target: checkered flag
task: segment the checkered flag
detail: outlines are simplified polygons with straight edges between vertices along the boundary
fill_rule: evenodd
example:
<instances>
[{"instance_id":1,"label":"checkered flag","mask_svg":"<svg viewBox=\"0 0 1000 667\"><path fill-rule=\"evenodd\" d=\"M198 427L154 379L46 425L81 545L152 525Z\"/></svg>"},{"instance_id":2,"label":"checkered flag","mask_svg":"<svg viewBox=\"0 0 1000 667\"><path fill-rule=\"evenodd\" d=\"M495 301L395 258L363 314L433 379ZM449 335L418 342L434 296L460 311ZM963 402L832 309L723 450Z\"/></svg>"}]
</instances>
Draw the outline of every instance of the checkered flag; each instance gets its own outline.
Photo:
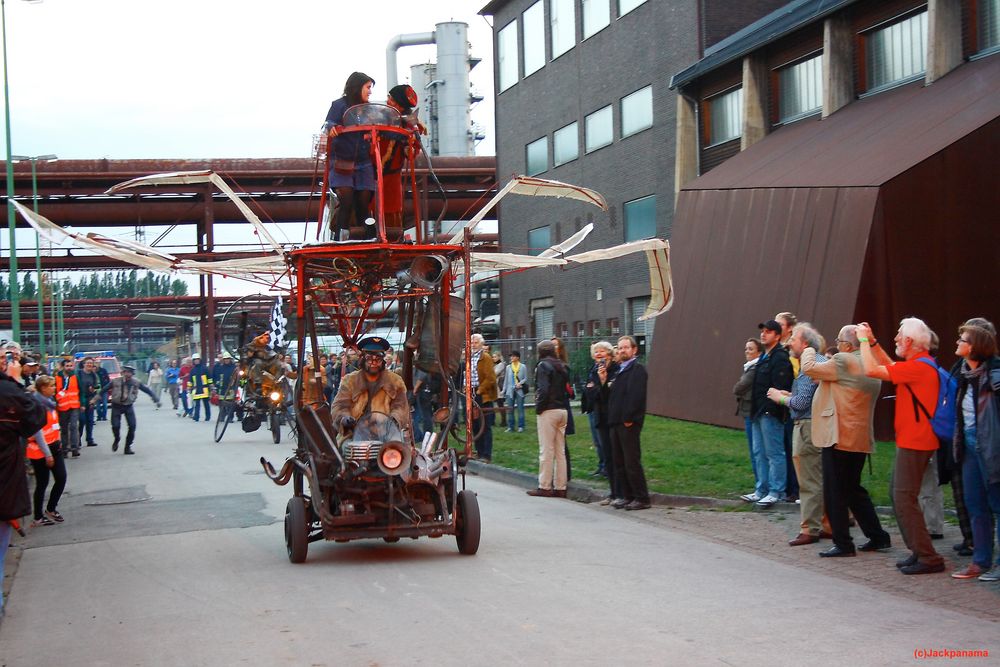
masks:
<instances>
[{"instance_id":1,"label":"checkered flag","mask_svg":"<svg viewBox=\"0 0 1000 667\"><path fill-rule=\"evenodd\" d=\"M283 313L281 297L279 296L276 300L271 313L270 324L271 348L285 348L287 344L286 338L287 332L287 320Z\"/></svg>"}]
</instances>

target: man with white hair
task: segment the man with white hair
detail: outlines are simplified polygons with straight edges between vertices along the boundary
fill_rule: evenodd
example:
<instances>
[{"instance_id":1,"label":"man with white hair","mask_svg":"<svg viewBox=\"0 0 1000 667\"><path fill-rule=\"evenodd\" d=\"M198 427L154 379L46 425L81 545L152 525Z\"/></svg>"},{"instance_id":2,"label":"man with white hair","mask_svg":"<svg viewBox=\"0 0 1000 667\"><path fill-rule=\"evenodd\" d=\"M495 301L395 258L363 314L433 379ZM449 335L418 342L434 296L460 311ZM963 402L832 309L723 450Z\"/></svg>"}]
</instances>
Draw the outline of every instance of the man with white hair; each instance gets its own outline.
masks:
<instances>
[{"instance_id":1,"label":"man with white hair","mask_svg":"<svg viewBox=\"0 0 1000 667\"><path fill-rule=\"evenodd\" d=\"M855 556L857 549L866 552L888 549L891 545L891 537L882 527L870 496L861 483L865 460L872 451L874 443L873 416L880 389L880 382L865 375L860 356L856 327L852 324L841 328L836 341L837 352L828 363L816 363L819 348L807 347L801 354L801 372L816 380L819 386L813 397L812 443L822 451L823 496L825 510L829 518L834 546L820 553L824 557ZM868 541L856 548L850 532L849 511L853 514Z\"/></svg>"},{"instance_id":2,"label":"man with white hair","mask_svg":"<svg viewBox=\"0 0 1000 667\"><path fill-rule=\"evenodd\" d=\"M492 428L496 419L492 408L498 394L494 363L489 353L482 335L477 333L470 337L471 348L469 353L471 357L471 378L472 394L476 403L484 412L485 425L481 434L475 440L475 450L477 459L485 463L490 463L492 458L493 438Z\"/></svg>"},{"instance_id":3,"label":"man with white hair","mask_svg":"<svg viewBox=\"0 0 1000 667\"><path fill-rule=\"evenodd\" d=\"M938 381L936 365L928 354L933 333L921 319L910 317L902 320L894 340L896 356L904 360L895 363L878 344L868 322L857 324L857 335L860 345L862 363L867 376L892 383L897 386L894 423L897 449L893 475L893 498L896 518L906 545L912 552L910 557L896 563L903 574L925 574L941 572L945 569L943 559L934 548L919 503L919 494L924 473L939 445L938 439L931 426L931 419L918 414L918 403L932 412L937 403Z\"/></svg>"}]
</instances>

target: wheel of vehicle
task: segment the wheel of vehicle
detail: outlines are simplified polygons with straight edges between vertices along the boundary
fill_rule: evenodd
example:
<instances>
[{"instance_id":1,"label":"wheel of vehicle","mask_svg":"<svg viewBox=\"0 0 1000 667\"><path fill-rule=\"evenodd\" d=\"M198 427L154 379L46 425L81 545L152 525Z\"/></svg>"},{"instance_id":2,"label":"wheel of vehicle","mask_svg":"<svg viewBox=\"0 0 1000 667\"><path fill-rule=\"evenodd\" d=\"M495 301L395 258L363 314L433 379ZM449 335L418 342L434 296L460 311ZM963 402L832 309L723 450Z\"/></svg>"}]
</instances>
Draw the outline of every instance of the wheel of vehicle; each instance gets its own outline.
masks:
<instances>
[{"instance_id":1,"label":"wheel of vehicle","mask_svg":"<svg viewBox=\"0 0 1000 667\"><path fill-rule=\"evenodd\" d=\"M271 410L269 413L269 427L271 431L273 443L275 444L279 444L281 440L281 429L279 416L277 412Z\"/></svg>"},{"instance_id":2,"label":"wheel of vehicle","mask_svg":"<svg viewBox=\"0 0 1000 667\"><path fill-rule=\"evenodd\" d=\"M480 544L481 528L481 520L478 500L475 494L469 490L459 491L457 504L458 520L456 539L460 553L467 555L473 555L477 553Z\"/></svg>"},{"instance_id":3,"label":"wheel of vehicle","mask_svg":"<svg viewBox=\"0 0 1000 667\"><path fill-rule=\"evenodd\" d=\"M233 421L235 408L233 401L221 400L218 409L218 415L214 434L216 443L220 442L224 434L229 423Z\"/></svg>"},{"instance_id":4,"label":"wheel of vehicle","mask_svg":"<svg viewBox=\"0 0 1000 667\"><path fill-rule=\"evenodd\" d=\"M285 534L286 546L289 559L292 563L301 563L306 560L308 545L308 528L307 515L305 501L302 497L291 497L286 507L285 524Z\"/></svg>"}]
</instances>

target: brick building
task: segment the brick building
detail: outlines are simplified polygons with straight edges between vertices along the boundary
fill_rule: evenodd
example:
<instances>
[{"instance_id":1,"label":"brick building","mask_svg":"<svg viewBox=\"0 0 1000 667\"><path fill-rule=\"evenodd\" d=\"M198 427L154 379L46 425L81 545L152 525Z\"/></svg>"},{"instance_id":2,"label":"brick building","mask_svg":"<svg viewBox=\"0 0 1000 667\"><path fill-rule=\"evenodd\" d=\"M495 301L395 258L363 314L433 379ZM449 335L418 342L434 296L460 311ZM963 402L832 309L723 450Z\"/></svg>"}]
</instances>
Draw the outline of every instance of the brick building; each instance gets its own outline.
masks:
<instances>
[{"instance_id":1,"label":"brick building","mask_svg":"<svg viewBox=\"0 0 1000 667\"><path fill-rule=\"evenodd\" d=\"M674 206L674 164L676 95L669 87L670 75L702 56L714 43L782 4L775 0L743 0L737 3L714 0L492 0L479 12L494 19L497 173L501 183L514 174L533 175L594 188L607 198L610 210L605 213L567 201L538 198L506 198L499 208L499 230L503 251L537 252L568 237L591 221L596 228L578 250L583 251L650 237L670 238ZM545 337L652 333L652 323L636 322L649 300L648 270L642 254L570 269L541 269L505 275L501 281L501 337L532 341Z\"/></svg>"}]
</instances>

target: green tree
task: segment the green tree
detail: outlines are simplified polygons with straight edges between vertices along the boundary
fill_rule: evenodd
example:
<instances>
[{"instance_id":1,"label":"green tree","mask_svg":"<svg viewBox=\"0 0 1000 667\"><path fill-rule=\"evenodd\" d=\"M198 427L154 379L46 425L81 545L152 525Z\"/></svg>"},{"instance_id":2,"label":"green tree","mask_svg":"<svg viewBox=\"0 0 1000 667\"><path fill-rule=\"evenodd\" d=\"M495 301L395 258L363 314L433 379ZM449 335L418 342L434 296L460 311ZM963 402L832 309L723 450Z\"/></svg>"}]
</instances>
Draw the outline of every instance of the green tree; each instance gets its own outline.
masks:
<instances>
[{"instance_id":1,"label":"green tree","mask_svg":"<svg viewBox=\"0 0 1000 667\"><path fill-rule=\"evenodd\" d=\"M21 281L20 298L23 300L35 300L37 293L37 289L32 277L32 273L25 273Z\"/></svg>"},{"instance_id":2,"label":"green tree","mask_svg":"<svg viewBox=\"0 0 1000 667\"><path fill-rule=\"evenodd\" d=\"M2 276L0 276L0 301L9 301L9 297L7 285Z\"/></svg>"},{"instance_id":3,"label":"green tree","mask_svg":"<svg viewBox=\"0 0 1000 667\"><path fill-rule=\"evenodd\" d=\"M187 284L182 280L176 279L171 282L171 296L186 296L188 292Z\"/></svg>"}]
</instances>

